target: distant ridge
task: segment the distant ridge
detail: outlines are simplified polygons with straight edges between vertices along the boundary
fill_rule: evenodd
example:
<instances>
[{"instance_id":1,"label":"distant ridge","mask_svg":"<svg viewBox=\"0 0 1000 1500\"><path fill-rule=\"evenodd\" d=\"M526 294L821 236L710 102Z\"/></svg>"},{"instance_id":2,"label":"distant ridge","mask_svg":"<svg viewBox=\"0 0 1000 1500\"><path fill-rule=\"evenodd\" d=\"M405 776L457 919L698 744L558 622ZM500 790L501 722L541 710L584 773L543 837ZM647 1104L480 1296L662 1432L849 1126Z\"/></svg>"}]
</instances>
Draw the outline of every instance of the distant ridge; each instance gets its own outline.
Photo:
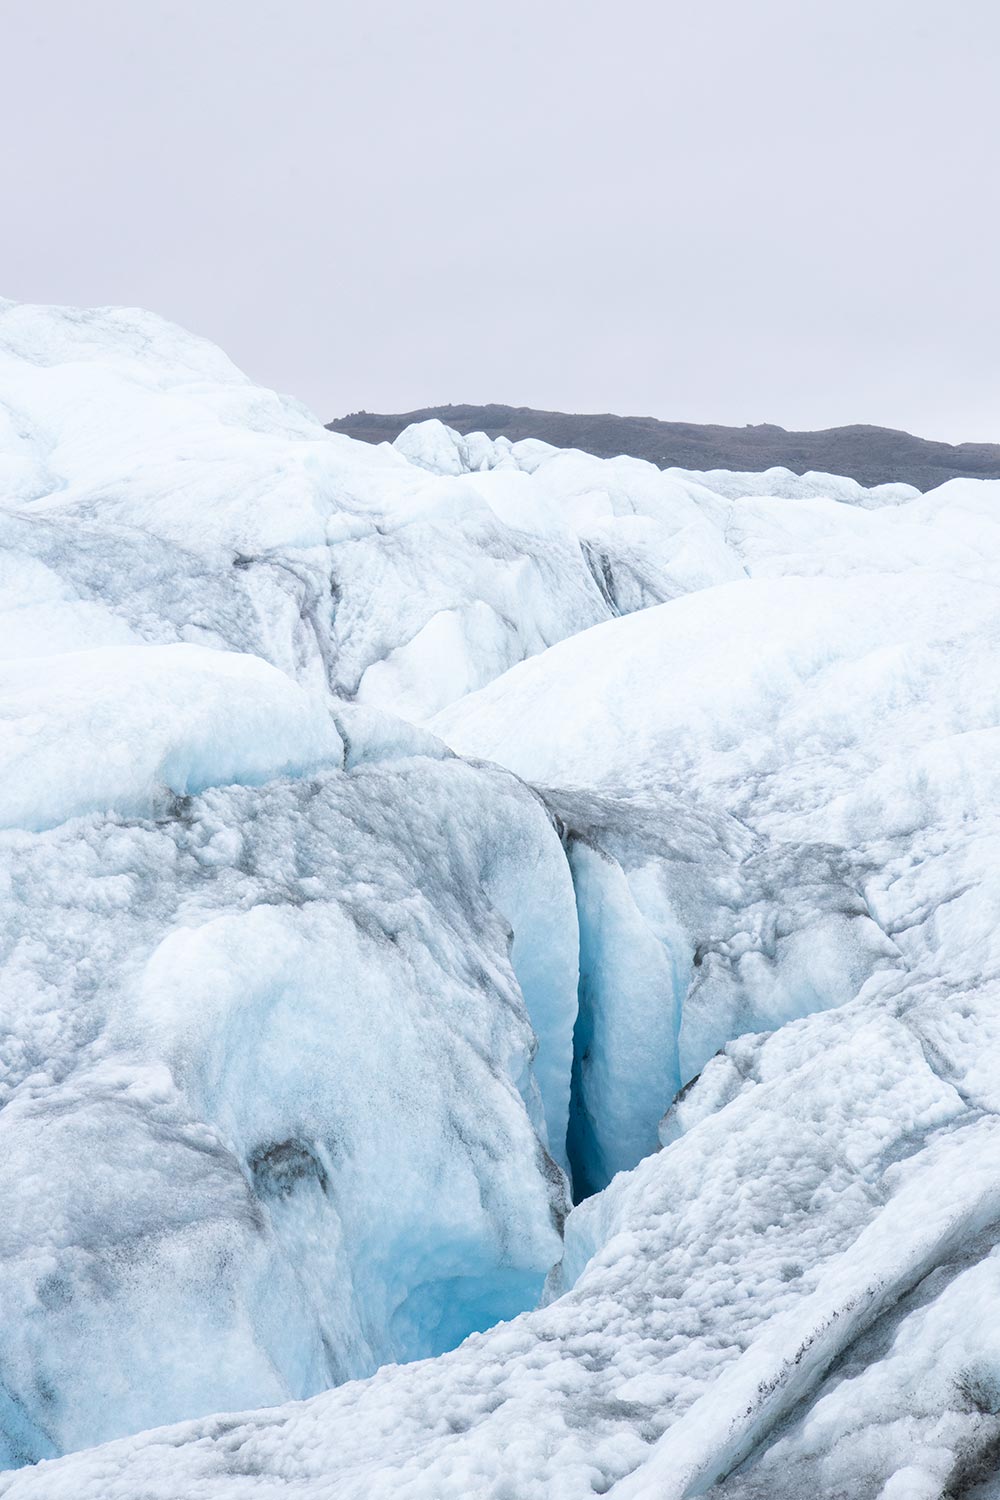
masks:
<instances>
[{"instance_id":1,"label":"distant ridge","mask_svg":"<svg viewBox=\"0 0 1000 1500\"><path fill-rule=\"evenodd\" d=\"M625 454L649 460L661 467L675 466L694 470L725 469L756 472L780 465L800 474L812 470L850 476L866 486L903 481L925 492L952 477L1000 478L1000 444L982 443L951 444L922 439L905 432L870 425L852 425L811 432L792 432L771 424L741 427L661 421L653 418L571 414L500 405L446 405L392 415L358 412L329 423L329 428L372 443L391 441L410 423L436 418L462 433L482 431L493 437L538 438L559 447L572 447L603 457Z\"/></svg>"}]
</instances>

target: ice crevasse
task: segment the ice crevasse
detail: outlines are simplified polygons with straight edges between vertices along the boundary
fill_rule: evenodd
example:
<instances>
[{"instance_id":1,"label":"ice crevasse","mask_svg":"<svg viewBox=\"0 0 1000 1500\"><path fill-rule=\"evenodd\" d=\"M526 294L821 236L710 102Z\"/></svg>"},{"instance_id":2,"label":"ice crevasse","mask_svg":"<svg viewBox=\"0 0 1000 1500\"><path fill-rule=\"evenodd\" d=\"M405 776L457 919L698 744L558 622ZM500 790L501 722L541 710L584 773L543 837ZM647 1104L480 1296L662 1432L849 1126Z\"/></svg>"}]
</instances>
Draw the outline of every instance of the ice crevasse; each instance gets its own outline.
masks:
<instances>
[{"instance_id":1,"label":"ice crevasse","mask_svg":"<svg viewBox=\"0 0 1000 1500\"><path fill-rule=\"evenodd\" d=\"M1000 1358L995 1342L996 1128L1000 486L956 480L929 494L818 475L697 475L421 425L376 448L328 433L300 406L251 385L217 349L143 312L27 308L0 303L0 941L0 1454L3 1497L491 1497L843 1495L901 1497L996 1494Z\"/></svg>"}]
</instances>

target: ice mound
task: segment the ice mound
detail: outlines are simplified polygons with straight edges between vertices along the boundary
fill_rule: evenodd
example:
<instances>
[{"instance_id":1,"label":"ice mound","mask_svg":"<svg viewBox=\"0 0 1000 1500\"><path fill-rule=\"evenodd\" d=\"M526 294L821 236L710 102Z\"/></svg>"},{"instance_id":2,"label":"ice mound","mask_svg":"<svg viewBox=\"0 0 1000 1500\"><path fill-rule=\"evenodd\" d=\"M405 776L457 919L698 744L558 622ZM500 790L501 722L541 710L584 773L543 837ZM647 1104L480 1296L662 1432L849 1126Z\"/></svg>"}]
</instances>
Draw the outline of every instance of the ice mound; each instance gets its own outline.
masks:
<instances>
[{"instance_id":1,"label":"ice mound","mask_svg":"<svg viewBox=\"0 0 1000 1500\"><path fill-rule=\"evenodd\" d=\"M327 432L297 404L254 386L214 347L147 313L113 308L87 313L0 303L0 503L2 540L29 564L49 571L18 623L19 654L140 640L185 641L259 655L305 684L416 718L426 717L549 645L608 618L744 575L744 562L726 537L736 502L712 492L694 475L668 475L633 459L600 460L531 442L512 444L475 435L462 439L439 424L418 424L390 446L371 447Z\"/></svg>"},{"instance_id":2,"label":"ice mound","mask_svg":"<svg viewBox=\"0 0 1000 1500\"><path fill-rule=\"evenodd\" d=\"M0 1167L8 1213L0 1233L5 1460L21 1462L220 1406L298 1398L391 1361L433 1354L535 1301L560 1253L566 1182L546 1148L563 1157L576 997L577 944L572 886L558 838L539 800L501 771L475 771L457 760L407 756L255 786L222 786L182 798L155 820L94 815L36 835L0 834L5 899Z\"/></svg>"},{"instance_id":3,"label":"ice mound","mask_svg":"<svg viewBox=\"0 0 1000 1500\"><path fill-rule=\"evenodd\" d=\"M91 313L0 304L0 504L11 547L46 569L47 604L37 593L19 634L61 650L73 618L89 633L79 644L103 645L127 639L192 642L260 655L304 684L422 718L555 641L628 607L740 571L713 524L702 518L683 484L645 476L635 497L619 482L614 500L594 506L573 493L594 483L585 459L549 484L542 471L566 455L510 452L503 472L484 454L474 474L465 462L431 463L426 452L450 449L447 433L417 435L411 463L388 444L375 448L328 432L297 404L253 386L217 349L144 312L110 309ZM676 567L655 557L642 537L603 538L617 515L632 522L649 500L658 532L675 539ZM578 524L602 516L602 538L581 538Z\"/></svg>"},{"instance_id":4,"label":"ice mound","mask_svg":"<svg viewBox=\"0 0 1000 1500\"><path fill-rule=\"evenodd\" d=\"M237 782L252 784L343 759L343 746L328 708L259 658L180 644L161 647L124 646L48 655L42 664L32 659L0 662L0 826L38 830L86 812L114 810L125 815L148 813L173 797L185 797L209 786Z\"/></svg>"}]
</instances>

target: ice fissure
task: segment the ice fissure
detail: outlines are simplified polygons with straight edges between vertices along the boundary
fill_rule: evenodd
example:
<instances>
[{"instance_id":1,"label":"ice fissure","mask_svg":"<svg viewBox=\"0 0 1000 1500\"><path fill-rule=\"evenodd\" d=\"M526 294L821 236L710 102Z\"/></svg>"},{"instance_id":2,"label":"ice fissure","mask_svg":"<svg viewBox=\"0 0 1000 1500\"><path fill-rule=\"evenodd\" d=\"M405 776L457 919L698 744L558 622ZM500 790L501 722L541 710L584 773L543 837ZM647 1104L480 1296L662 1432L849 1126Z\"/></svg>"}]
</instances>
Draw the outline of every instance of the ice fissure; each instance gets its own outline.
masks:
<instances>
[{"instance_id":1,"label":"ice fissure","mask_svg":"<svg viewBox=\"0 0 1000 1500\"><path fill-rule=\"evenodd\" d=\"M657 1124L680 1085L677 1049L684 984L668 945L650 929L617 862L594 845L572 836L567 849L576 892L580 937L579 1009L574 1033L573 1092L567 1150L572 1165L575 1202L607 1186L617 1171L630 1169L657 1146Z\"/></svg>"}]
</instances>

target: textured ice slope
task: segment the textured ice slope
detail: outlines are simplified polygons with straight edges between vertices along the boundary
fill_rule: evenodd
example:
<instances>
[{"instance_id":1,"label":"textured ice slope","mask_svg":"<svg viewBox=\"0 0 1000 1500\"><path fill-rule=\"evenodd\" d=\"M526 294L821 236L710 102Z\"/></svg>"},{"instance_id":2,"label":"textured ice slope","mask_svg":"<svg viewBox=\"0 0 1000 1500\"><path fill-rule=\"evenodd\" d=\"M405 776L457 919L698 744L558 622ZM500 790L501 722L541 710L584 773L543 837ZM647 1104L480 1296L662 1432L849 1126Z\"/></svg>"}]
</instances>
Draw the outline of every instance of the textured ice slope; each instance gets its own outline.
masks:
<instances>
[{"instance_id":1,"label":"textured ice slope","mask_svg":"<svg viewBox=\"0 0 1000 1500\"><path fill-rule=\"evenodd\" d=\"M144 313L24 309L0 305L0 1192L0 1446L4 1500L249 1500L257 1497L571 1500L588 1495L902 1498L997 1494L1000 1410L997 1317L1000 777L1000 486L956 481L926 496L814 476L692 476L421 425L379 450L331 436L297 406L253 387L218 351Z\"/></svg>"},{"instance_id":2,"label":"textured ice slope","mask_svg":"<svg viewBox=\"0 0 1000 1500\"><path fill-rule=\"evenodd\" d=\"M962 1038L947 1037L940 995L926 988L908 1003L890 989L735 1048L706 1075L707 1098L689 1094L689 1127L672 1145L571 1215L567 1270L582 1271L574 1289L547 1308L480 1336L442 1359L394 1369L281 1411L213 1419L120 1443L0 1481L5 1500L77 1500L277 1497L491 1497L564 1500L606 1492L651 1500L700 1493L746 1453L752 1463L721 1488L738 1496L876 1496L899 1470L910 1477L889 1495L941 1495L950 1476L971 1470L995 1440L995 1226L1000 1207L995 1097L963 1099L970 1053L998 1045L996 1010L985 998L961 1002Z\"/></svg>"}]
</instances>

